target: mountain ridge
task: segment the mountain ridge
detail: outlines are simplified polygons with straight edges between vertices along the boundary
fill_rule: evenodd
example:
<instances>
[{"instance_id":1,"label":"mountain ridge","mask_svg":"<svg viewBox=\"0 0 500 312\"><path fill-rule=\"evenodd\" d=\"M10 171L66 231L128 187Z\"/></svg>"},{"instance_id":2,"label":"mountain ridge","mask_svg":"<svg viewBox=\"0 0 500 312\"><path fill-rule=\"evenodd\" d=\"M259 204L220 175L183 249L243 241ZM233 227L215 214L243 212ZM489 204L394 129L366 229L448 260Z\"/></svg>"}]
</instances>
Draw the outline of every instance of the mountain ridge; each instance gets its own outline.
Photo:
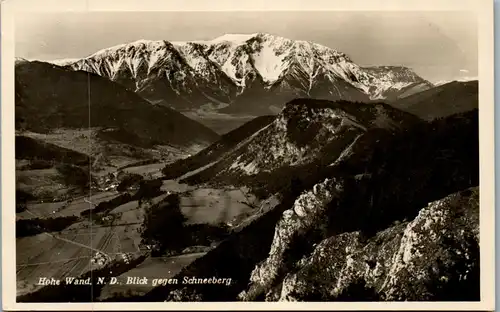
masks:
<instances>
[{"instance_id":1,"label":"mountain ridge","mask_svg":"<svg viewBox=\"0 0 500 312\"><path fill-rule=\"evenodd\" d=\"M302 97L320 98L332 100L341 99L357 101L367 101L398 97L398 90L411 88L422 89L430 88L432 84L414 73L410 68L399 66L362 67L355 64L346 54L325 46L308 41L290 39L279 36L261 33L247 35L231 34L206 41L171 42L164 40L140 40L103 49L75 62L58 62L67 68L92 72L118 82L147 99L154 102L160 101L178 109L194 109L208 103L224 104L233 114L253 110L248 106L256 106L253 113L260 115L268 114L270 105L282 105L293 98Z\"/></svg>"},{"instance_id":2,"label":"mountain ridge","mask_svg":"<svg viewBox=\"0 0 500 312\"><path fill-rule=\"evenodd\" d=\"M296 175L313 173L317 168L322 168L342 159L356 141L371 129L389 133L403 129L422 120L416 116L399 110L387 104L305 99L296 99L286 103L284 110L271 121L221 155L215 162L202 164L207 166L201 171L182 180L189 184L208 183L252 186L254 191L265 196L289 183ZM165 168L175 168L175 163Z\"/></svg>"},{"instance_id":3,"label":"mountain ridge","mask_svg":"<svg viewBox=\"0 0 500 312\"><path fill-rule=\"evenodd\" d=\"M424 119L429 120L445 117L454 114L479 108L479 83L476 79L469 81L452 81L418 93L413 94L389 104L400 109L416 115Z\"/></svg>"}]
</instances>

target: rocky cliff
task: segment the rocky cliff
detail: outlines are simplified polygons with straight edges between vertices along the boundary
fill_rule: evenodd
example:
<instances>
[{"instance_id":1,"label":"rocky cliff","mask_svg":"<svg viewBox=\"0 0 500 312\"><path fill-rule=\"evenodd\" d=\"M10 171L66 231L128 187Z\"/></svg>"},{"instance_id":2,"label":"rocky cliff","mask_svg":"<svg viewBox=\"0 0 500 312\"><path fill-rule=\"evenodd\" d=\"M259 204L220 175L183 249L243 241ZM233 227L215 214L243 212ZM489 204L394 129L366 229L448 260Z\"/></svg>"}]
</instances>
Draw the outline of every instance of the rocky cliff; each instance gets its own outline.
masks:
<instances>
[{"instance_id":1,"label":"rocky cliff","mask_svg":"<svg viewBox=\"0 0 500 312\"><path fill-rule=\"evenodd\" d=\"M317 229L326 225L325 202L331 201L341 184L325 181L315 186L314 191L303 194L295 203L292 209L285 211L276 229L274 238L268 258L255 268L250 279L252 285L238 296L243 300L255 300L264 292L266 301L367 300L407 301L422 300L479 300L479 191L477 187L458 192L431 203L420 211L413 220L395 224L369 238L365 237L361 231L348 232L332 236L317 243L310 255L304 253L298 261L290 263L285 255L294 252L294 242L313 228Z\"/></svg>"}]
</instances>

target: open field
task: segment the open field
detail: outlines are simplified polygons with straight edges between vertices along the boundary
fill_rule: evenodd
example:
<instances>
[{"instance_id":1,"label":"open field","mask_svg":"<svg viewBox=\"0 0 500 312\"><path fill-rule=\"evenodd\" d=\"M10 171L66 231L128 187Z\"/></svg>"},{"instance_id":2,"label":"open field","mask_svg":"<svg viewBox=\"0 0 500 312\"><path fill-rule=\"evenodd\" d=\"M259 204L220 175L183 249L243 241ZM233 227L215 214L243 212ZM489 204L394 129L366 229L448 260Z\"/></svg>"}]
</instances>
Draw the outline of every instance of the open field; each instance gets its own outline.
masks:
<instances>
[{"instance_id":1,"label":"open field","mask_svg":"<svg viewBox=\"0 0 500 312\"><path fill-rule=\"evenodd\" d=\"M78 222L58 233L45 233L16 239L18 295L36 290L39 286L35 285L40 277L47 277L62 278L68 276L78 276L90 269L90 259L98 250L113 259L117 253L138 252L139 235L136 230L140 224L140 216L132 217L130 213L125 213L117 220L115 220L116 226L96 225L88 221ZM78 215L83 210L88 209L90 204L84 201L84 197L75 199L70 205L64 207L61 203L33 204L27 211L17 214L19 218ZM117 194L113 192L103 192L90 197L94 204L111 199ZM52 213L56 207L58 207L57 213Z\"/></svg>"},{"instance_id":2,"label":"open field","mask_svg":"<svg viewBox=\"0 0 500 312\"><path fill-rule=\"evenodd\" d=\"M120 253L138 253L138 247L135 241L139 237L137 232L130 229L128 232L126 226L90 226L84 222L80 222L57 234L45 233L30 237L18 238L16 242L17 256L17 269L18 295L35 290L35 285L40 277L46 277L63 278L69 276L78 276L91 269L89 260L98 252L102 252L109 259L113 259Z\"/></svg>"},{"instance_id":3,"label":"open field","mask_svg":"<svg viewBox=\"0 0 500 312\"><path fill-rule=\"evenodd\" d=\"M195 188L186 184L180 183L174 180L164 180L161 189L162 191L166 191L176 193L182 193L195 189Z\"/></svg>"},{"instance_id":4,"label":"open field","mask_svg":"<svg viewBox=\"0 0 500 312\"><path fill-rule=\"evenodd\" d=\"M90 268L90 259L94 253L90 248L82 248L82 245L89 244L90 239L90 235L81 235L73 237L78 242L72 243L47 233L43 233L38 235L34 236L17 239L16 246L17 265L16 269L17 283L17 293L18 295L33 291L42 286L36 285L40 277L46 277L63 278L67 276L77 276Z\"/></svg>"},{"instance_id":5,"label":"open field","mask_svg":"<svg viewBox=\"0 0 500 312\"><path fill-rule=\"evenodd\" d=\"M216 224L220 222L228 223L237 217L255 210L251 205L256 205L256 199L253 195L248 195L246 191L238 188L232 189L201 188L181 194L181 209L183 213L188 219L188 223L194 224L201 223Z\"/></svg>"},{"instance_id":6,"label":"open field","mask_svg":"<svg viewBox=\"0 0 500 312\"><path fill-rule=\"evenodd\" d=\"M17 219L29 219L38 217L41 218L55 217L76 216L80 216L80 212L81 212L90 208L92 204L96 205L104 201L107 201L119 195L117 192L99 192L101 193L89 194L91 196L80 196L75 198L70 202L66 201L56 202L39 202L41 203L32 202L27 204L27 211L15 214Z\"/></svg>"},{"instance_id":7,"label":"open field","mask_svg":"<svg viewBox=\"0 0 500 312\"><path fill-rule=\"evenodd\" d=\"M88 155L91 150L90 140L93 130L87 128L81 129L61 129L56 130L49 133L39 133L26 131L21 133L25 136L44 141L49 142L58 146L76 151Z\"/></svg>"},{"instance_id":8,"label":"open field","mask_svg":"<svg viewBox=\"0 0 500 312\"><path fill-rule=\"evenodd\" d=\"M62 196L72 191L68 186L63 183L63 175L55 168L48 168L50 169L27 170L16 170L16 189L33 195L36 197L53 197Z\"/></svg>"},{"instance_id":9,"label":"open field","mask_svg":"<svg viewBox=\"0 0 500 312\"><path fill-rule=\"evenodd\" d=\"M92 170L97 176L104 175L117 170L118 168L130 165L146 159L161 159L163 163L173 161L201 150L204 146L188 148L181 148L165 145L158 145L151 148L143 148L130 145L110 139L101 138L99 135L100 128L93 128L91 129L58 129L48 133L22 132L22 135L31 138L50 143L60 147L72 150L93 157ZM18 167L24 164L19 162ZM143 170L137 166L139 171ZM155 166L162 166L160 163Z\"/></svg>"},{"instance_id":10,"label":"open field","mask_svg":"<svg viewBox=\"0 0 500 312\"><path fill-rule=\"evenodd\" d=\"M161 163L157 163L141 166L127 168L123 169L124 172L138 174L145 176L150 174L152 178L158 178L162 176L161 170L165 165L163 162Z\"/></svg>"},{"instance_id":11,"label":"open field","mask_svg":"<svg viewBox=\"0 0 500 312\"><path fill-rule=\"evenodd\" d=\"M40 277L48 277L61 278L80 275L91 269L90 260L97 252L101 252L109 259L114 259L120 254L126 253L139 254L141 238L139 231L142 225L144 210L150 203L145 203L140 207L138 201L130 201L111 210L106 214L115 218L110 224L96 224L88 220L76 222L60 232L44 233L17 239L17 275L18 295L34 291L41 286L35 285ZM242 214L248 214L256 209L247 204L253 204L257 200L244 189L230 189L197 188L172 180L163 181L162 190L181 194L181 210L187 218L187 224L207 223L216 224L220 222L229 223L236 217ZM29 203L26 211L17 214L17 218L41 218L71 216L79 216L81 211L89 209L91 204L95 205L118 196L118 191L93 193L90 198L83 196L78 197L69 202ZM166 258L150 258L136 268L121 276L144 276L150 278L171 277L204 253L193 253ZM102 297L106 298L117 292L122 292L128 289L133 292L146 292L149 288L140 286L126 287L116 285L107 287L103 290ZM169 195L166 193L151 199L151 204L156 204Z\"/></svg>"}]
</instances>

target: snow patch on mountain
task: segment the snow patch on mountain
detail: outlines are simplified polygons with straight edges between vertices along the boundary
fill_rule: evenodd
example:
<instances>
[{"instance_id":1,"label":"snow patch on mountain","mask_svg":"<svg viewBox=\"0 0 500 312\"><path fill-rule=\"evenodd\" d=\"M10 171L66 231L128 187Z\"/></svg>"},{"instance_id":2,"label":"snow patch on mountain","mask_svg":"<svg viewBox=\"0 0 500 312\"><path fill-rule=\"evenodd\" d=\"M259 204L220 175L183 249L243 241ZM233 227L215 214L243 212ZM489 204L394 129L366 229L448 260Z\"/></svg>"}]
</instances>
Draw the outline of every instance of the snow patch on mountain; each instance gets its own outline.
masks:
<instances>
[{"instance_id":1,"label":"snow patch on mountain","mask_svg":"<svg viewBox=\"0 0 500 312\"><path fill-rule=\"evenodd\" d=\"M203 93L208 94L204 89L212 88L213 92L227 98L224 102L230 102L243 93L260 77L263 82L262 88L269 90L274 87L281 91L313 96L318 92L331 95L332 99L339 98L350 99L353 92L372 99L382 99L387 97L389 92L401 90L415 84L430 84L408 68L400 66L359 67L345 54L334 49L312 42L300 40L293 40L279 36L261 33L254 34L228 34L206 41L171 42L165 41L141 40L104 49L80 60L57 60L53 64L62 64L76 70L85 70L104 76L121 83L134 84L137 92L147 90L154 92L154 88L170 88L182 98L192 96ZM220 100L217 96L211 96Z\"/></svg>"},{"instance_id":2,"label":"snow patch on mountain","mask_svg":"<svg viewBox=\"0 0 500 312\"><path fill-rule=\"evenodd\" d=\"M210 41L210 43L215 44L223 42L229 42L235 44L241 44L247 41L256 36L257 36L257 32L253 34L226 34L216 38Z\"/></svg>"},{"instance_id":3,"label":"snow patch on mountain","mask_svg":"<svg viewBox=\"0 0 500 312\"><path fill-rule=\"evenodd\" d=\"M254 65L257 70L264 79L266 83L272 83L276 81L281 75L286 68L288 64L284 61L287 55L277 55L273 49L268 46L264 46L262 50L255 54L254 58Z\"/></svg>"},{"instance_id":4,"label":"snow patch on mountain","mask_svg":"<svg viewBox=\"0 0 500 312\"><path fill-rule=\"evenodd\" d=\"M69 58L65 59L61 59L50 61L48 62L53 64L55 65L62 66L63 66L71 64L76 62L80 59L74 58Z\"/></svg>"},{"instance_id":5,"label":"snow patch on mountain","mask_svg":"<svg viewBox=\"0 0 500 312\"><path fill-rule=\"evenodd\" d=\"M371 85L372 89L369 91L372 99L383 99L386 97L385 93L391 90L401 90L410 86L418 84L424 84L429 88L433 86L431 83L423 79L412 70L410 68L402 66L373 66L371 67L363 67L364 72L368 74L368 82L364 84L367 86Z\"/></svg>"}]
</instances>

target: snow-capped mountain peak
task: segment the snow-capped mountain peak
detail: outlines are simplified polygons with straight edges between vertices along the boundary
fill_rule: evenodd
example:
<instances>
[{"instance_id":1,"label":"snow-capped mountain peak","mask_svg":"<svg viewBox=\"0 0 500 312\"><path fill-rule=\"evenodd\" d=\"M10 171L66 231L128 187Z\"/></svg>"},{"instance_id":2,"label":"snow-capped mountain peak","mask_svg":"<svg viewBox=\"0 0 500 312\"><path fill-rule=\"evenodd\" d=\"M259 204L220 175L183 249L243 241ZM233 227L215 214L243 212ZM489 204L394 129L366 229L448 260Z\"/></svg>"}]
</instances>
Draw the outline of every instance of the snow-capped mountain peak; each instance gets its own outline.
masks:
<instances>
[{"instance_id":1,"label":"snow-capped mountain peak","mask_svg":"<svg viewBox=\"0 0 500 312\"><path fill-rule=\"evenodd\" d=\"M210 41L211 43L215 44L223 42L228 42L237 44L241 44L245 42L258 35L259 34L255 33L253 34L226 34L216 38Z\"/></svg>"},{"instance_id":2,"label":"snow-capped mountain peak","mask_svg":"<svg viewBox=\"0 0 500 312\"><path fill-rule=\"evenodd\" d=\"M237 102L263 102L249 97L259 90L258 94L271 93L278 103L270 103L266 105L282 105L287 101L297 97L313 97L333 100L342 99L362 101L397 96L398 92L405 92L412 87L427 88L432 85L407 68L391 66L361 67L356 64L344 53L317 43L303 40L294 40L276 35L261 33L227 34L205 41L172 42L159 40L141 40L119 45L98 51L87 57L71 63L53 62L77 70L86 70L109 78L124 85L153 101L166 101L171 105L185 105L197 107L210 103L218 105L233 105Z\"/></svg>"}]
</instances>

